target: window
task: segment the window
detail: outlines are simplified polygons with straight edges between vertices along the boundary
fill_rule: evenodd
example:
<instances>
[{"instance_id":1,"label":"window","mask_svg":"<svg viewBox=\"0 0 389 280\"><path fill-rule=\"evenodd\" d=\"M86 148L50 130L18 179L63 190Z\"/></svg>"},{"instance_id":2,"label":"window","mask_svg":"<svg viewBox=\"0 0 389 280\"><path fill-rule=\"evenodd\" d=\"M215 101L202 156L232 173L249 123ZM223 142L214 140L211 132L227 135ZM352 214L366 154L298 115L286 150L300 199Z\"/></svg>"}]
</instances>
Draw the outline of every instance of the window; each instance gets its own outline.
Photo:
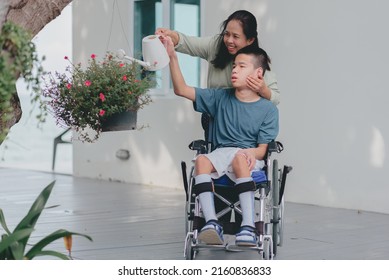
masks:
<instances>
[{"instance_id":1,"label":"window","mask_svg":"<svg viewBox=\"0 0 389 280\"><path fill-rule=\"evenodd\" d=\"M196 36L200 36L200 0L134 0L133 10L134 14L133 18L134 34L133 40L134 44L134 52L135 56L140 57L142 44L142 38L146 36L154 33L156 28L161 27L167 27L174 30L182 32L188 35ZM189 55L178 54L182 72L188 84L192 86L200 86L200 59L188 56ZM159 95L168 93L170 88L169 70L167 68L155 72L157 83L156 89L153 94Z\"/></svg>"}]
</instances>

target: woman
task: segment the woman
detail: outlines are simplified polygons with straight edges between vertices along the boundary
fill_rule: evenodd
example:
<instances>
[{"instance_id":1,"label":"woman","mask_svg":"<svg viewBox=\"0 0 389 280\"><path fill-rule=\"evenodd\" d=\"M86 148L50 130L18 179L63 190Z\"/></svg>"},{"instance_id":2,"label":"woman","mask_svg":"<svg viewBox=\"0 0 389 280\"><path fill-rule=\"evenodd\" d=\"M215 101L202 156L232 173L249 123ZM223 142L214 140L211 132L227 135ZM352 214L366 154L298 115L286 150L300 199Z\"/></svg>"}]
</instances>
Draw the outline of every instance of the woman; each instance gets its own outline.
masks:
<instances>
[{"instance_id":1,"label":"woman","mask_svg":"<svg viewBox=\"0 0 389 280\"><path fill-rule=\"evenodd\" d=\"M238 50L248 45L253 44L258 45L256 18L250 12L243 10L239 10L230 15L221 25L221 34L210 37L196 37L188 36L182 33L163 28L158 28L155 33L159 35L163 35L171 37L175 46L176 51L205 59L209 62L207 84L208 88L232 87L231 80L232 62L234 56ZM280 101L280 95L275 75L271 72L269 67L265 73L264 77L248 78L247 82L251 89L258 93L262 97L272 101L276 106Z\"/></svg>"}]
</instances>

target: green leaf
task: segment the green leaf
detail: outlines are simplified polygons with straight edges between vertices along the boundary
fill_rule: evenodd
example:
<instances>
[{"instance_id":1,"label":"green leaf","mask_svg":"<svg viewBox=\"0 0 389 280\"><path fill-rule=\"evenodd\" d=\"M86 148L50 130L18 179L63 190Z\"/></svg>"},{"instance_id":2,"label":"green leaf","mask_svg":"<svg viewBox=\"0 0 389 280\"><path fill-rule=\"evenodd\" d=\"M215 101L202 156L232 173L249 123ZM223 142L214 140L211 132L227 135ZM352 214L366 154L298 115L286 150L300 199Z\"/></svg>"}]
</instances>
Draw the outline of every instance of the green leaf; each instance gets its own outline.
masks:
<instances>
[{"instance_id":1,"label":"green leaf","mask_svg":"<svg viewBox=\"0 0 389 280\"><path fill-rule=\"evenodd\" d=\"M2 226L8 234L3 234L0 244L0 259L5 259L9 260L14 259L32 259L38 256L53 256L62 259L69 259L69 257L62 253L50 250L43 251L43 248L54 241L65 236L74 235L83 236L92 242L92 238L87 235L69 231L62 229L56 231L42 239L36 244L24 255L27 243L43 209L58 207L56 205L45 208L47 202L55 182L54 181L46 187L39 195L34 202L26 216L22 220L16 227L14 231L11 233L6 225L5 218L1 209L0 210L0 222Z\"/></svg>"},{"instance_id":2,"label":"green leaf","mask_svg":"<svg viewBox=\"0 0 389 280\"><path fill-rule=\"evenodd\" d=\"M60 238L71 235L75 235L82 236L86 238L91 241L93 241L91 237L87 235L68 231L63 229L60 229L47 236L41 240L31 248L25 256L28 259L32 259L36 256L39 255L43 248L54 241Z\"/></svg>"},{"instance_id":3,"label":"green leaf","mask_svg":"<svg viewBox=\"0 0 389 280\"><path fill-rule=\"evenodd\" d=\"M9 236L11 233L6 224L5 218L3 212L1 208L0 211L0 223L5 231L6 231L6 232Z\"/></svg>"},{"instance_id":4,"label":"green leaf","mask_svg":"<svg viewBox=\"0 0 389 280\"><path fill-rule=\"evenodd\" d=\"M21 260L23 259L24 251L24 246L19 242L13 242L9 247L10 256L11 254L15 260Z\"/></svg>"},{"instance_id":5,"label":"green leaf","mask_svg":"<svg viewBox=\"0 0 389 280\"><path fill-rule=\"evenodd\" d=\"M16 226L15 231L25 229L32 229L35 227L37 220L38 220L41 213L44 208L53 188L55 183L55 181L53 181L53 182L43 189L31 207L28 213L18 225ZM23 240L19 240L23 246L23 250L24 249L26 245L30 235L28 235Z\"/></svg>"},{"instance_id":6,"label":"green leaf","mask_svg":"<svg viewBox=\"0 0 389 280\"><path fill-rule=\"evenodd\" d=\"M18 250L19 250L15 244L18 244L19 241L29 236L31 236L30 235L34 229L32 228L28 229L24 229L16 231L15 231L11 234L7 236L8 235L3 235L0 244L0 253L7 249L10 249L11 247L15 247L11 249L17 250L15 251L18 255Z\"/></svg>"},{"instance_id":7,"label":"green leaf","mask_svg":"<svg viewBox=\"0 0 389 280\"><path fill-rule=\"evenodd\" d=\"M69 256L66 255L55 251L47 250L49 251L41 251L34 255L34 257L39 256L53 256L64 260L68 260L70 259Z\"/></svg>"}]
</instances>

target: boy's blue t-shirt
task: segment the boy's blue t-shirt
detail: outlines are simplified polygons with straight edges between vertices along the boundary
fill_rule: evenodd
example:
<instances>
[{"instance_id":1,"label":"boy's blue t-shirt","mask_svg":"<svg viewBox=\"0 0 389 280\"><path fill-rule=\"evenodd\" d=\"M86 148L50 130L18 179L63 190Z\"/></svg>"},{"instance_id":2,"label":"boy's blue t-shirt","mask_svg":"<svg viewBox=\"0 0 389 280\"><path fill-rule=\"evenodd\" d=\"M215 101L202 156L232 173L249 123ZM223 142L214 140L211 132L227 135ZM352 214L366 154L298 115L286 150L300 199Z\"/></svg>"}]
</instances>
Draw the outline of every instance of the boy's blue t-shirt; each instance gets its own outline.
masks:
<instances>
[{"instance_id":1,"label":"boy's blue t-shirt","mask_svg":"<svg viewBox=\"0 0 389 280\"><path fill-rule=\"evenodd\" d=\"M195 110L202 113L208 113L213 119L214 124L212 134L214 138L213 142L216 147L228 147L251 148L257 147L260 144L266 144L276 139L279 129L278 120L278 110L276 106L268 100L263 98L255 102L243 102L238 100L235 95L235 89L207 89L195 88L196 97L194 104Z\"/></svg>"}]
</instances>

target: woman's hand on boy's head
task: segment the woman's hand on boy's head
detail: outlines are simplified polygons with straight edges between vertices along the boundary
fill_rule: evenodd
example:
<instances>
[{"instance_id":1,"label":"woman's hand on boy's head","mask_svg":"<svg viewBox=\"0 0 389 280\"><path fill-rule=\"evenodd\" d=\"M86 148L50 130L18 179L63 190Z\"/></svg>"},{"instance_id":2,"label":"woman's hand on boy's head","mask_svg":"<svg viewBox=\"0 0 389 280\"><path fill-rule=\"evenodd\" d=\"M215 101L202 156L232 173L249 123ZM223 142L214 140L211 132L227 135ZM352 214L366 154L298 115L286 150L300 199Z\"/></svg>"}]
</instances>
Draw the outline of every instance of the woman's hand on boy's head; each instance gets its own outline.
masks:
<instances>
[{"instance_id":1,"label":"woman's hand on boy's head","mask_svg":"<svg viewBox=\"0 0 389 280\"><path fill-rule=\"evenodd\" d=\"M247 84L247 85L251 90L255 92L260 93L266 88L266 84L263 78L263 70L260 66L259 68L257 68L253 74L248 76L246 80Z\"/></svg>"},{"instance_id":2,"label":"woman's hand on boy's head","mask_svg":"<svg viewBox=\"0 0 389 280\"><path fill-rule=\"evenodd\" d=\"M248 76L246 80L248 88L249 87L252 91L260 93L265 85L264 81L262 77L254 76Z\"/></svg>"}]
</instances>

